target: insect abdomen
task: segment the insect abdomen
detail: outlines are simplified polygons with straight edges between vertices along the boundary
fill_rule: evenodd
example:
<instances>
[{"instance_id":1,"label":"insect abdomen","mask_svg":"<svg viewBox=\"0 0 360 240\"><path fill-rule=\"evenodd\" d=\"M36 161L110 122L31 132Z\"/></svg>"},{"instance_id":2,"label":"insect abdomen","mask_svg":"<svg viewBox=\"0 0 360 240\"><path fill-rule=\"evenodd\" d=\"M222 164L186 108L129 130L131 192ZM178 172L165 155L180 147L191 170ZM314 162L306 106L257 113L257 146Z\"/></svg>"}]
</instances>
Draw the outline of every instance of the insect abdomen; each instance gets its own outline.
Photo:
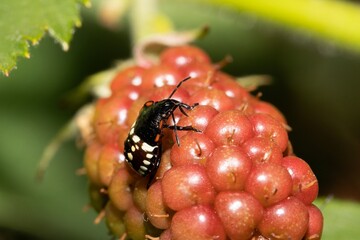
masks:
<instances>
[{"instance_id":1,"label":"insect abdomen","mask_svg":"<svg viewBox=\"0 0 360 240\"><path fill-rule=\"evenodd\" d=\"M158 133L157 128L152 128L147 125L142 127L143 123L141 120L133 125L127 138L124 147L126 160L132 167L136 171L141 175L145 176L152 172L152 170L158 166L161 152L161 145L154 141Z\"/></svg>"}]
</instances>

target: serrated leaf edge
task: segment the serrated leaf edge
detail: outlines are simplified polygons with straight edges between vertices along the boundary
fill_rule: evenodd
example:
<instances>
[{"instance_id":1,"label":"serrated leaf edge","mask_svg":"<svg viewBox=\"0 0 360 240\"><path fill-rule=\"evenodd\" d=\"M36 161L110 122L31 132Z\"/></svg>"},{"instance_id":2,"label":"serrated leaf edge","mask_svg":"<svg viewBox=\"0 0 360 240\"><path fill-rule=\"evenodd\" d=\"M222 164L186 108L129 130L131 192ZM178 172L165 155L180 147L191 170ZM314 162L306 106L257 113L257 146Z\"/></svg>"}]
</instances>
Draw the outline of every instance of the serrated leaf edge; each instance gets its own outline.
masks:
<instances>
[{"instance_id":1,"label":"serrated leaf edge","mask_svg":"<svg viewBox=\"0 0 360 240\"><path fill-rule=\"evenodd\" d=\"M69 44L71 40L71 35L69 39L64 39L57 35L54 29L50 28L46 25L41 28L41 33L37 36L31 37L33 36L23 36L23 40L26 42L23 47L24 47L22 52L18 52L14 53L11 57L14 61L14 63L10 63L9 65L5 67L4 64L0 63L0 71L7 77L9 76L11 71L17 68L17 62L20 56L30 60L31 55L30 52L30 47L39 44L40 41L45 35L47 33L59 43L64 51L68 51L70 46ZM81 19L79 17L69 23L73 25L72 32L77 28L81 27L82 23ZM91 7L91 0L79 0L79 3L88 8Z\"/></svg>"}]
</instances>

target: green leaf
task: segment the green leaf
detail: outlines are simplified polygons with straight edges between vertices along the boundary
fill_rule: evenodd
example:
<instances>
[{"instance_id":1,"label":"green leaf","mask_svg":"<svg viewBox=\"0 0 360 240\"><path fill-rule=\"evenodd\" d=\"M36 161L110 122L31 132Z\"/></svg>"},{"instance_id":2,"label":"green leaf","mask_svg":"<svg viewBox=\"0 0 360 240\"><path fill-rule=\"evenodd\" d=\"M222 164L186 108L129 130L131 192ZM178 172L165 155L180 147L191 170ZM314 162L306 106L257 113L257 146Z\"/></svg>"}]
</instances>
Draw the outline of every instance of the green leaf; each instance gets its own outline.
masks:
<instances>
[{"instance_id":1,"label":"green leaf","mask_svg":"<svg viewBox=\"0 0 360 240\"><path fill-rule=\"evenodd\" d=\"M346 1L326 0L294 0L290 1L286 0L271 1L265 0L253 0L249 1L229 0L196 0L205 4L210 4L228 8L243 13L247 13L264 20L272 22L303 33L303 35L312 36L325 40L330 43L336 45L360 52L360 30L359 26L360 18L360 5Z\"/></svg>"},{"instance_id":2,"label":"green leaf","mask_svg":"<svg viewBox=\"0 0 360 240\"><path fill-rule=\"evenodd\" d=\"M3 0L0 5L0 30L1 34L0 41L0 70L7 76L10 70L16 67L16 62L19 56L23 57L30 58L29 47L29 42L34 45L38 43L40 39L44 36L45 31L48 31L51 36L62 45L63 50L69 49L69 42L73 34L73 27L81 25L79 14L79 6L80 2L86 5L90 4L89 0L30 0Z\"/></svg>"},{"instance_id":3,"label":"green leaf","mask_svg":"<svg viewBox=\"0 0 360 240\"><path fill-rule=\"evenodd\" d=\"M359 229L360 221L360 203L336 199L325 200L321 199L316 200L316 204L321 210L324 216L324 225L323 234L322 238L328 240L349 239L356 239L360 234L360 227Z\"/></svg>"}]
</instances>

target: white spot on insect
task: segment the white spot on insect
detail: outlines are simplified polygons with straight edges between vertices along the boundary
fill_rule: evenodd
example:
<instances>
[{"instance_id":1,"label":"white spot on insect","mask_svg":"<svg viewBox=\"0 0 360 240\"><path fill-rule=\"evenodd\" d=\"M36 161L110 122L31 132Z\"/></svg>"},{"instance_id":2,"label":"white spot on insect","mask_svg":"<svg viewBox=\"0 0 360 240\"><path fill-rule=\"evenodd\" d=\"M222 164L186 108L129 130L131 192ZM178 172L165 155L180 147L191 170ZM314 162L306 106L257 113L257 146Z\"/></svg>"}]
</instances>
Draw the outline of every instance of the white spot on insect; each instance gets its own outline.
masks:
<instances>
[{"instance_id":1,"label":"white spot on insect","mask_svg":"<svg viewBox=\"0 0 360 240\"><path fill-rule=\"evenodd\" d=\"M150 159L153 158L154 155L150 153L147 153L146 156L146 158Z\"/></svg>"},{"instance_id":2,"label":"white spot on insect","mask_svg":"<svg viewBox=\"0 0 360 240\"><path fill-rule=\"evenodd\" d=\"M140 141L140 137L136 135L134 135L133 134L132 139L135 143L138 143Z\"/></svg>"},{"instance_id":3,"label":"white spot on insect","mask_svg":"<svg viewBox=\"0 0 360 240\"><path fill-rule=\"evenodd\" d=\"M127 155L127 156L129 160L133 160L133 156L132 153L128 152Z\"/></svg>"},{"instance_id":4,"label":"white spot on insect","mask_svg":"<svg viewBox=\"0 0 360 240\"><path fill-rule=\"evenodd\" d=\"M135 146L136 150L139 150L139 146L136 144Z\"/></svg>"},{"instance_id":5,"label":"white spot on insect","mask_svg":"<svg viewBox=\"0 0 360 240\"><path fill-rule=\"evenodd\" d=\"M138 172L142 175L146 174L145 173L143 170L139 169Z\"/></svg>"},{"instance_id":6,"label":"white spot on insect","mask_svg":"<svg viewBox=\"0 0 360 240\"><path fill-rule=\"evenodd\" d=\"M150 165L151 163L151 162L147 160L143 160L143 163L146 165Z\"/></svg>"},{"instance_id":7,"label":"white spot on insect","mask_svg":"<svg viewBox=\"0 0 360 240\"><path fill-rule=\"evenodd\" d=\"M134 134L134 127L131 127L130 132L129 134L132 135Z\"/></svg>"},{"instance_id":8,"label":"white spot on insect","mask_svg":"<svg viewBox=\"0 0 360 240\"><path fill-rule=\"evenodd\" d=\"M156 147L157 149L157 146L152 146L148 144L145 142L143 142L141 147L142 149L143 150L147 152L153 152Z\"/></svg>"},{"instance_id":9,"label":"white spot on insect","mask_svg":"<svg viewBox=\"0 0 360 240\"><path fill-rule=\"evenodd\" d=\"M134 150L136 150L134 145L131 146L131 151L134 152L136 151Z\"/></svg>"},{"instance_id":10,"label":"white spot on insect","mask_svg":"<svg viewBox=\"0 0 360 240\"><path fill-rule=\"evenodd\" d=\"M148 168L144 166L140 166L140 170L141 169L145 171L149 170L148 169Z\"/></svg>"}]
</instances>

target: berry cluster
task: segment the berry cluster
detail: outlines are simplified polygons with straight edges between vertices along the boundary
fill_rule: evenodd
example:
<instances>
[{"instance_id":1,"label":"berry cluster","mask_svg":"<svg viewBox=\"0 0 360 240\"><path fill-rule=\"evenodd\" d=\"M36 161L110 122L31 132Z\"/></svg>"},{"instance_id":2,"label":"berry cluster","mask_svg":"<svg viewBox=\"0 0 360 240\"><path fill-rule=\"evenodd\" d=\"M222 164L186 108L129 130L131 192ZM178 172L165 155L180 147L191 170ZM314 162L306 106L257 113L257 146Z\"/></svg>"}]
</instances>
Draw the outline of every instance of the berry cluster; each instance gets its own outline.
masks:
<instances>
[{"instance_id":1,"label":"berry cluster","mask_svg":"<svg viewBox=\"0 0 360 240\"><path fill-rule=\"evenodd\" d=\"M254 239L309 239L313 240L321 238L323 218L319 209L312 203L318 195L318 181L307 163L293 154L288 138L285 118L274 106L253 96L231 76L224 73L219 69L221 64L213 64L208 55L198 48L191 46L182 46L165 49L159 57L159 63L147 68L133 65L118 73L111 83L112 96L100 99L96 103L92 125L95 137L88 143L84 159L84 163L90 183L90 195L93 207L103 215L112 234L122 239L182 239L218 239ZM172 98L189 105L200 104L192 110L186 111L186 116L177 109L174 113L178 126L191 126L200 131L176 131L181 145L176 144L173 129L163 129L161 162L152 185L147 189L148 178L142 177L129 167L125 160L124 151L124 142L144 103L149 100L159 101L167 98L174 89L175 85L188 76L192 77L178 89ZM167 124L174 125L170 117Z\"/></svg>"}]
</instances>

